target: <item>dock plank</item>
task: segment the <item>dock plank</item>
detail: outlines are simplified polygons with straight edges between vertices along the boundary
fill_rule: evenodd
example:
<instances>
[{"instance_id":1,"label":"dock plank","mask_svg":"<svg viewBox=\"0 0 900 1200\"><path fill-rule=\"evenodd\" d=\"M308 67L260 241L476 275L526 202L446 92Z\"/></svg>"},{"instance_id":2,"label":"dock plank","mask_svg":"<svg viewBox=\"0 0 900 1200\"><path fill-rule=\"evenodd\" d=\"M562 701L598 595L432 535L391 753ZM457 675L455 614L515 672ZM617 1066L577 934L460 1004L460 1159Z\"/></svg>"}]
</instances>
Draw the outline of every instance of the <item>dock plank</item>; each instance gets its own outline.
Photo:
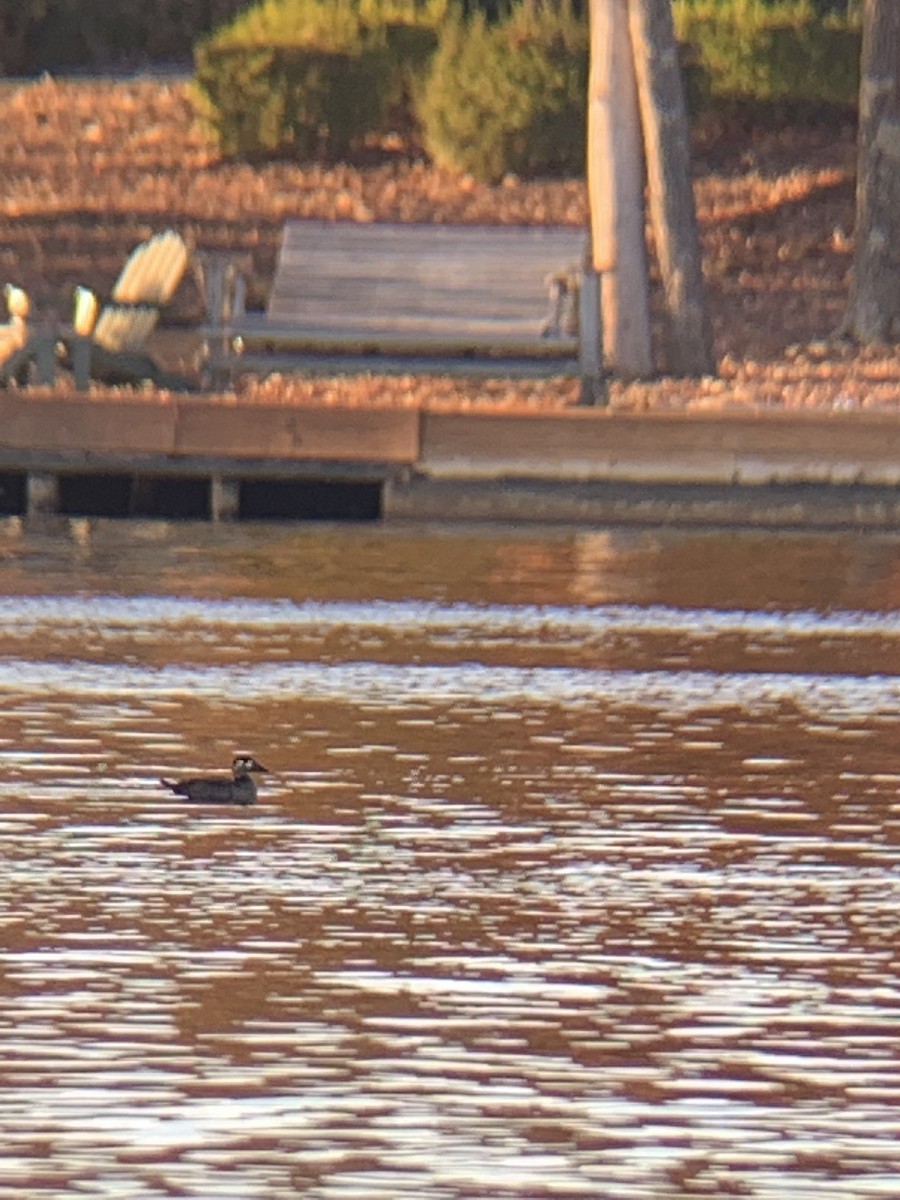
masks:
<instances>
[{"instance_id":1,"label":"dock plank","mask_svg":"<svg viewBox=\"0 0 900 1200\"><path fill-rule=\"evenodd\" d=\"M298 408L284 405L214 406L183 400L178 406L179 412L174 449L177 455L204 455L241 461L249 458L349 462L375 462L406 466L416 461L419 453L419 415L412 409Z\"/></svg>"},{"instance_id":2,"label":"dock plank","mask_svg":"<svg viewBox=\"0 0 900 1200\"><path fill-rule=\"evenodd\" d=\"M43 450L84 453L116 452L167 455L173 451L177 416L173 406L126 400L98 403L87 398L65 397L44 397L8 392L0 394L0 446L10 450Z\"/></svg>"}]
</instances>

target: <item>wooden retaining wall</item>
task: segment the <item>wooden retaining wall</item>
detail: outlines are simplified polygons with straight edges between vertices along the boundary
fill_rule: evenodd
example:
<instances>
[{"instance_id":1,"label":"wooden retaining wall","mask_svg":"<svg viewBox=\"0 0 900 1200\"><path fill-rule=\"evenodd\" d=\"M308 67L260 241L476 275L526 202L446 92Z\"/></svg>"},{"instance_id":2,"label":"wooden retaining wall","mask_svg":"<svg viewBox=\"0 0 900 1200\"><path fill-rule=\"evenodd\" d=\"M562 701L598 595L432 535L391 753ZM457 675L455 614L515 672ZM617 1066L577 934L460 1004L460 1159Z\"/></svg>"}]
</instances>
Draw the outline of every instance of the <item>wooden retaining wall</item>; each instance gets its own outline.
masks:
<instances>
[{"instance_id":1,"label":"wooden retaining wall","mask_svg":"<svg viewBox=\"0 0 900 1200\"><path fill-rule=\"evenodd\" d=\"M80 398L40 398L24 393L0 393L0 450L8 459L10 451L58 451L86 461L105 452L120 456L128 454L174 459L196 456L235 461L254 458L278 462L316 458L350 461L368 459L389 464L416 462L419 451L419 417L416 411L399 409L296 408L288 406L240 405L180 397L164 403L128 398L98 401Z\"/></svg>"},{"instance_id":2,"label":"wooden retaining wall","mask_svg":"<svg viewBox=\"0 0 900 1200\"><path fill-rule=\"evenodd\" d=\"M221 502L222 481L246 478L368 479L382 487L381 515L387 518L510 519L514 520L757 522L768 524L856 525L900 529L900 415L888 413L617 413L606 410L421 412L416 409L244 404L199 397L92 399L10 391L0 395L0 469L40 476L32 491L53 506L46 477L70 471L128 471L158 476L175 473L218 480L219 498L210 508L214 516L238 515L237 493Z\"/></svg>"}]
</instances>

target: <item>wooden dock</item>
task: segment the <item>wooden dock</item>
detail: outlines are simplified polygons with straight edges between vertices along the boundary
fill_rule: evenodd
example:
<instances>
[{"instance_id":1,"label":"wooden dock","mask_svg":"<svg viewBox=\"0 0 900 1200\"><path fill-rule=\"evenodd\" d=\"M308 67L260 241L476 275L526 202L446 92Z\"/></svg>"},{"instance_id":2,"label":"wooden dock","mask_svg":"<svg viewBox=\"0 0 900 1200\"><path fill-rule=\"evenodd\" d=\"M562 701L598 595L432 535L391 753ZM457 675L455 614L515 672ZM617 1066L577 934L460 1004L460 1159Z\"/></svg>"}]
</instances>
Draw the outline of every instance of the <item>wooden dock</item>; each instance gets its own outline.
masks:
<instances>
[{"instance_id":1,"label":"wooden dock","mask_svg":"<svg viewBox=\"0 0 900 1200\"><path fill-rule=\"evenodd\" d=\"M268 405L197 396L92 398L10 391L0 395L0 512L10 515L133 515L225 519L242 517L488 520L642 523L753 524L781 527L900 529L900 415L885 413L620 413L582 408L550 413L530 410L432 411L409 408Z\"/></svg>"}]
</instances>

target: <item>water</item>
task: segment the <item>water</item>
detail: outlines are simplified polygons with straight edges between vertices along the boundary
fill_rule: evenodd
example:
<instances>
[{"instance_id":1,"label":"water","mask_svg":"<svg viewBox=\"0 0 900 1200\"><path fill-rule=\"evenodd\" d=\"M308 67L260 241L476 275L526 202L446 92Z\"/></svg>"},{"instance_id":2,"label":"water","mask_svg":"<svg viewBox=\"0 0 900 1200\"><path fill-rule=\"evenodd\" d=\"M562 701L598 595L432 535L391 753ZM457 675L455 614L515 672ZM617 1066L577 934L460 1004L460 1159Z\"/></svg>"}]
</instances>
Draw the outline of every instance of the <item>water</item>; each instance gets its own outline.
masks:
<instances>
[{"instance_id":1,"label":"water","mask_svg":"<svg viewBox=\"0 0 900 1200\"><path fill-rule=\"evenodd\" d=\"M179 526L74 521L27 533L12 521L0 534L0 1197L380 1200L575 1197L652 1200L687 1197L893 1197L900 1193L900 751L900 540L884 537L702 533ZM272 768L255 809L184 807L157 785L158 775L222 766L244 745Z\"/></svg>"}]
</instances>

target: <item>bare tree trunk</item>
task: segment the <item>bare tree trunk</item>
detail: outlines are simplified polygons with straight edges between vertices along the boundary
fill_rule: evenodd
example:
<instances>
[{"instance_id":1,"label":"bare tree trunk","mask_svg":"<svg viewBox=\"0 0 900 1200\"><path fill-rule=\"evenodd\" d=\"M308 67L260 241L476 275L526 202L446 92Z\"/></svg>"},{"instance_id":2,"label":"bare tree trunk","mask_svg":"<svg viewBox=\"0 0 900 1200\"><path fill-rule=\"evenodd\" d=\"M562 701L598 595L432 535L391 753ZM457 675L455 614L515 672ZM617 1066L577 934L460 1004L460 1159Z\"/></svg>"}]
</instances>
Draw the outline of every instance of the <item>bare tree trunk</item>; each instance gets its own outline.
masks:
<instances>
[{"instance_id":1,"label":"bare tree trunk","mask_svg":"<svg viewBox=\"0 0 900 1200\"><path fill-rule=\"evenodd\" d=\"M591 58L588 104L588 181L594 266L601 276L603 344L608 363L616 374L626 377L645 377L653 372L645 234L643 156L635 80L628 28L627 0L590 0Z\"/></svg>"},{"instance_id":2,"label":"bare tree trunk","mask_svg":"<svg viewBox=\"0 0 900 1200\"><path fill-rule=\"evenodd\" d=\"M890 340L900 334L900 3L896 0L864 0L859 119L854 278L843 331L865 342Z\"/></svg>"},{"instance_id":3,"label":"bare tree trunk","mask_svg":"<svg viewBox=\"0 0 900 1200\"><path fill-rule=\"evenodd\" d=\"M670 0L629 0L630 29L643 131L649 189L649 209L664 292L667 321L666 338L666 370L673 374L691 376L710 374L715 370L712 333L707 309L690 162L690 133Z\"/></svg>"}]
</instances>

